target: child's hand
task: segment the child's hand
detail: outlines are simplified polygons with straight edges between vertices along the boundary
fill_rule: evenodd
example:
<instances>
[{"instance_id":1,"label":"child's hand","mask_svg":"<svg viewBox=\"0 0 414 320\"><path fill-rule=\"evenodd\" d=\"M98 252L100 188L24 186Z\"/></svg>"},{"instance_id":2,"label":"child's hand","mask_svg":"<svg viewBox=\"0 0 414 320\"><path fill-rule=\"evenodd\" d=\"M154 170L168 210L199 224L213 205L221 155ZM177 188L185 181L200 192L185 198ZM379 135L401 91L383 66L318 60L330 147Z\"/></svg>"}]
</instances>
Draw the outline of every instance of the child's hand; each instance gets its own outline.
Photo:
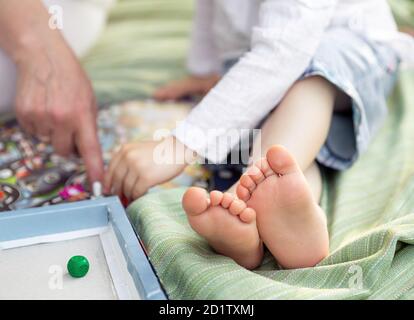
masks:
<instances>
[{"instance_id":1,"label":"child's hand","mask_svg":"<svg viewBox=\"0 0 414 320\"><path fill-rule=\"evenodd\" d=\"M161 141L151 141L128 144L122 146L112 159L105 177L105 193L113 193L120 196L125 195L129 200L133 200L143 195L152 187L170 180L180 174L184 169L194 158L194 153L173 137L169 137Z\"/></svg>"},{"instance_id":2,"label":"child's hand","mask_svg":"<svg viewBox=\"0 0 414 320\"><path fill-rule=\"evenodd\" d=\"M155 99L160 101L173 100L177 100L188 96L199 95L203 95L207 94L210 89L214 87L221 77L215 74L204 77L189 76L181 80L171 82L155 91L153 95Z\"/></svg>"}]
</instances>

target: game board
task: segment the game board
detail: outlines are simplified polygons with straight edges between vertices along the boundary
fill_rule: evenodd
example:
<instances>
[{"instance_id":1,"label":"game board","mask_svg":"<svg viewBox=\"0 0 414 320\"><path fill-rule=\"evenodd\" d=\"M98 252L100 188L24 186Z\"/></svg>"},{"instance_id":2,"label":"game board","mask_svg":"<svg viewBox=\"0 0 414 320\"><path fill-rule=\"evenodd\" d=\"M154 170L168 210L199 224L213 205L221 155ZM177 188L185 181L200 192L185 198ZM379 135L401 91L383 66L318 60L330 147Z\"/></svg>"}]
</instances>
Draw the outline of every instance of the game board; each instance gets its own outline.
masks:
<instances>
[{"instance_id":1,"label":"game board","mask_svg":"<svg viewBox=\"0 0 414 320\"><path fill-rule=\"evenodd\" d=\"M75 157L65 159L53 153L52 147L24 133L14 119L0 123L0 211L14 210L89 199L91 195L82 161ZM99 135L103 151L104 160L107 164L117 147L124 143L145 139L151 139L156 129L171 129L175 127L177 122L183 119L191 108L191 104L181 103L158 103L151 100L145 101L135 101L107 107L100 110L98 117ZM206 187L209 176L207 170L198 165L188 167L184 173L175 179L151 190L151 192L163 189L197 184Z\"/></svg>"},{"instance_id":2,"label":"game board","mask_svg":"<svg viewBox=\"0 0 414 320\"><path fill-rule=\"evenodd\" d=\"M147 257L139 236L134 230L121 203L117 197L98 197L91 200L23 210L3 212L0 216L0 299L119 299L123 300L138 299L163 299L167 298ZM68 264L75 256L81 256L88 261L88 270L81 277L73 273L73 266Z\"/></svg>"}]
</instances>

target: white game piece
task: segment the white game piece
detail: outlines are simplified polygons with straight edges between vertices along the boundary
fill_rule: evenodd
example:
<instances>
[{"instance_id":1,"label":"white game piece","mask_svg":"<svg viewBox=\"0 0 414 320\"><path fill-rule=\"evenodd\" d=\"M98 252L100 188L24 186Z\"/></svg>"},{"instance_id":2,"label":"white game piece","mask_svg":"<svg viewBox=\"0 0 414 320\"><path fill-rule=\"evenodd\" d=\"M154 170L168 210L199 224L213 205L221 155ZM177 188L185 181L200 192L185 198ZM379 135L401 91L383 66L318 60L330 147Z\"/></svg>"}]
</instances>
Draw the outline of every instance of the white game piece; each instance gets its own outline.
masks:
<instances>
[{"instance_id":1,"label":"white game piece","mask_svg":"<svg viewBox=\"0 0 414 320\"><path fill-rule=\"evenodd\" d=\"M93 197L101 197L102 195L102 184L99 182L97 181L93 183L92 188L93 193Z\"/></svg>"}]
</instances>

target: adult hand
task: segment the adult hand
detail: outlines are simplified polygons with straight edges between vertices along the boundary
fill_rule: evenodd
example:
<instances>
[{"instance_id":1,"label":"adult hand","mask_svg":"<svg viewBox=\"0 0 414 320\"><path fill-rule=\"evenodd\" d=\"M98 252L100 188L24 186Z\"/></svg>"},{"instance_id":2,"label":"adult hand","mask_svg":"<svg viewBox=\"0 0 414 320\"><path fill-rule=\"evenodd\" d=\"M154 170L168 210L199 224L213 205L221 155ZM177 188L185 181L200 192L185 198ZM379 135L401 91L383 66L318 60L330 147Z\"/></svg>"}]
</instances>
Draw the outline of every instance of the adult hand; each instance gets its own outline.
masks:
<instances>
[{"instance_id":1,"label":"adult hand","mask_svg":"<svg viewBox=\"0 0 414 320\"><path fill-rule=\"evenodd\" d=\"M18 120L25 130L43 140L49 140L58 154L65 156L77 151L84 160L90 183L103 180L103 163L100 145L98 141L96 119L97 109L91 84L77 59L71 50L58 29L49 27L50 17L42 1L24 0L14 1L0 0L0 47L6 51L16 64L18 72L17 91L15 105L15 109Z\"/></svg>"},{"instance_id":2,"label":"adult hand","mask_svg":"<svg viewBox=\"0 0 414 320\"><path fill-rule=\"evenodd\" d=\"M57 154L65 156L78 152L84 161L90 182L103 180L103 163L100 145L98 141L96 120L97 110L95 99L91 84L77 59L64 43L57 43L52 54L36 53L26 59L20 59L17 64L18 68L18 74L17 91L15 105L16 116L23 128L41 140L51 142Z\"/></svg>"}]
</instances>

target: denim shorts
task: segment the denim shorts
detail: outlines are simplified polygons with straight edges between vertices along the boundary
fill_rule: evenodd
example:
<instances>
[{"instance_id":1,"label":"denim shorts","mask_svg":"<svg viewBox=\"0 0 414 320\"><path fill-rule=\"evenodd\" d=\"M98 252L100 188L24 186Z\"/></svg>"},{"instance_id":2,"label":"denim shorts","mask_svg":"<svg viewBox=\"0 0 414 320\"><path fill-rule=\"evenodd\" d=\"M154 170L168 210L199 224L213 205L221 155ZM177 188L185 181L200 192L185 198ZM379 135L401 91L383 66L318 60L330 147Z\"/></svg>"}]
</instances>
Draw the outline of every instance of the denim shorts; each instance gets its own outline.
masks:
<instances>
[{"instance_id":1,"label":"denim shorts","mask_svg":"<svg viewBox=\"0 0 414 320\"><path fill-rule=\"evenodd\" d=\"M372 139L381 127L387 115L387 97L394 86L400 61L395 51L384 45L372 42L346 29L337 28L327 32L307 70L302 75L301 79L317 75L326 79L349 97L348 111L334 111L328 136L317 157L317 161L321 164L332 169L341 170L348 169L367 148Z\"/></svg>"},{"instance_id":2,"label":"denim shorts","mask_svg":"<svg viewBox=\"0 0 414 320\"><path fill-rule=\"evenodd\" d=\"M367 148L370 142L382 125L387 115L387 98L395 83L400 59L395 51L385 45L371 41L347 29L341 28L333 28L326 32L317 51L308 67L299 80L314 76L321 76L333 84L349 98L349 106L343 110L335 110L333 116L328 136L316 159L322 165L337 170L348 169ZM229 60L224 64L227 71L237 60Z\"/></svg>"}]
</instances>

